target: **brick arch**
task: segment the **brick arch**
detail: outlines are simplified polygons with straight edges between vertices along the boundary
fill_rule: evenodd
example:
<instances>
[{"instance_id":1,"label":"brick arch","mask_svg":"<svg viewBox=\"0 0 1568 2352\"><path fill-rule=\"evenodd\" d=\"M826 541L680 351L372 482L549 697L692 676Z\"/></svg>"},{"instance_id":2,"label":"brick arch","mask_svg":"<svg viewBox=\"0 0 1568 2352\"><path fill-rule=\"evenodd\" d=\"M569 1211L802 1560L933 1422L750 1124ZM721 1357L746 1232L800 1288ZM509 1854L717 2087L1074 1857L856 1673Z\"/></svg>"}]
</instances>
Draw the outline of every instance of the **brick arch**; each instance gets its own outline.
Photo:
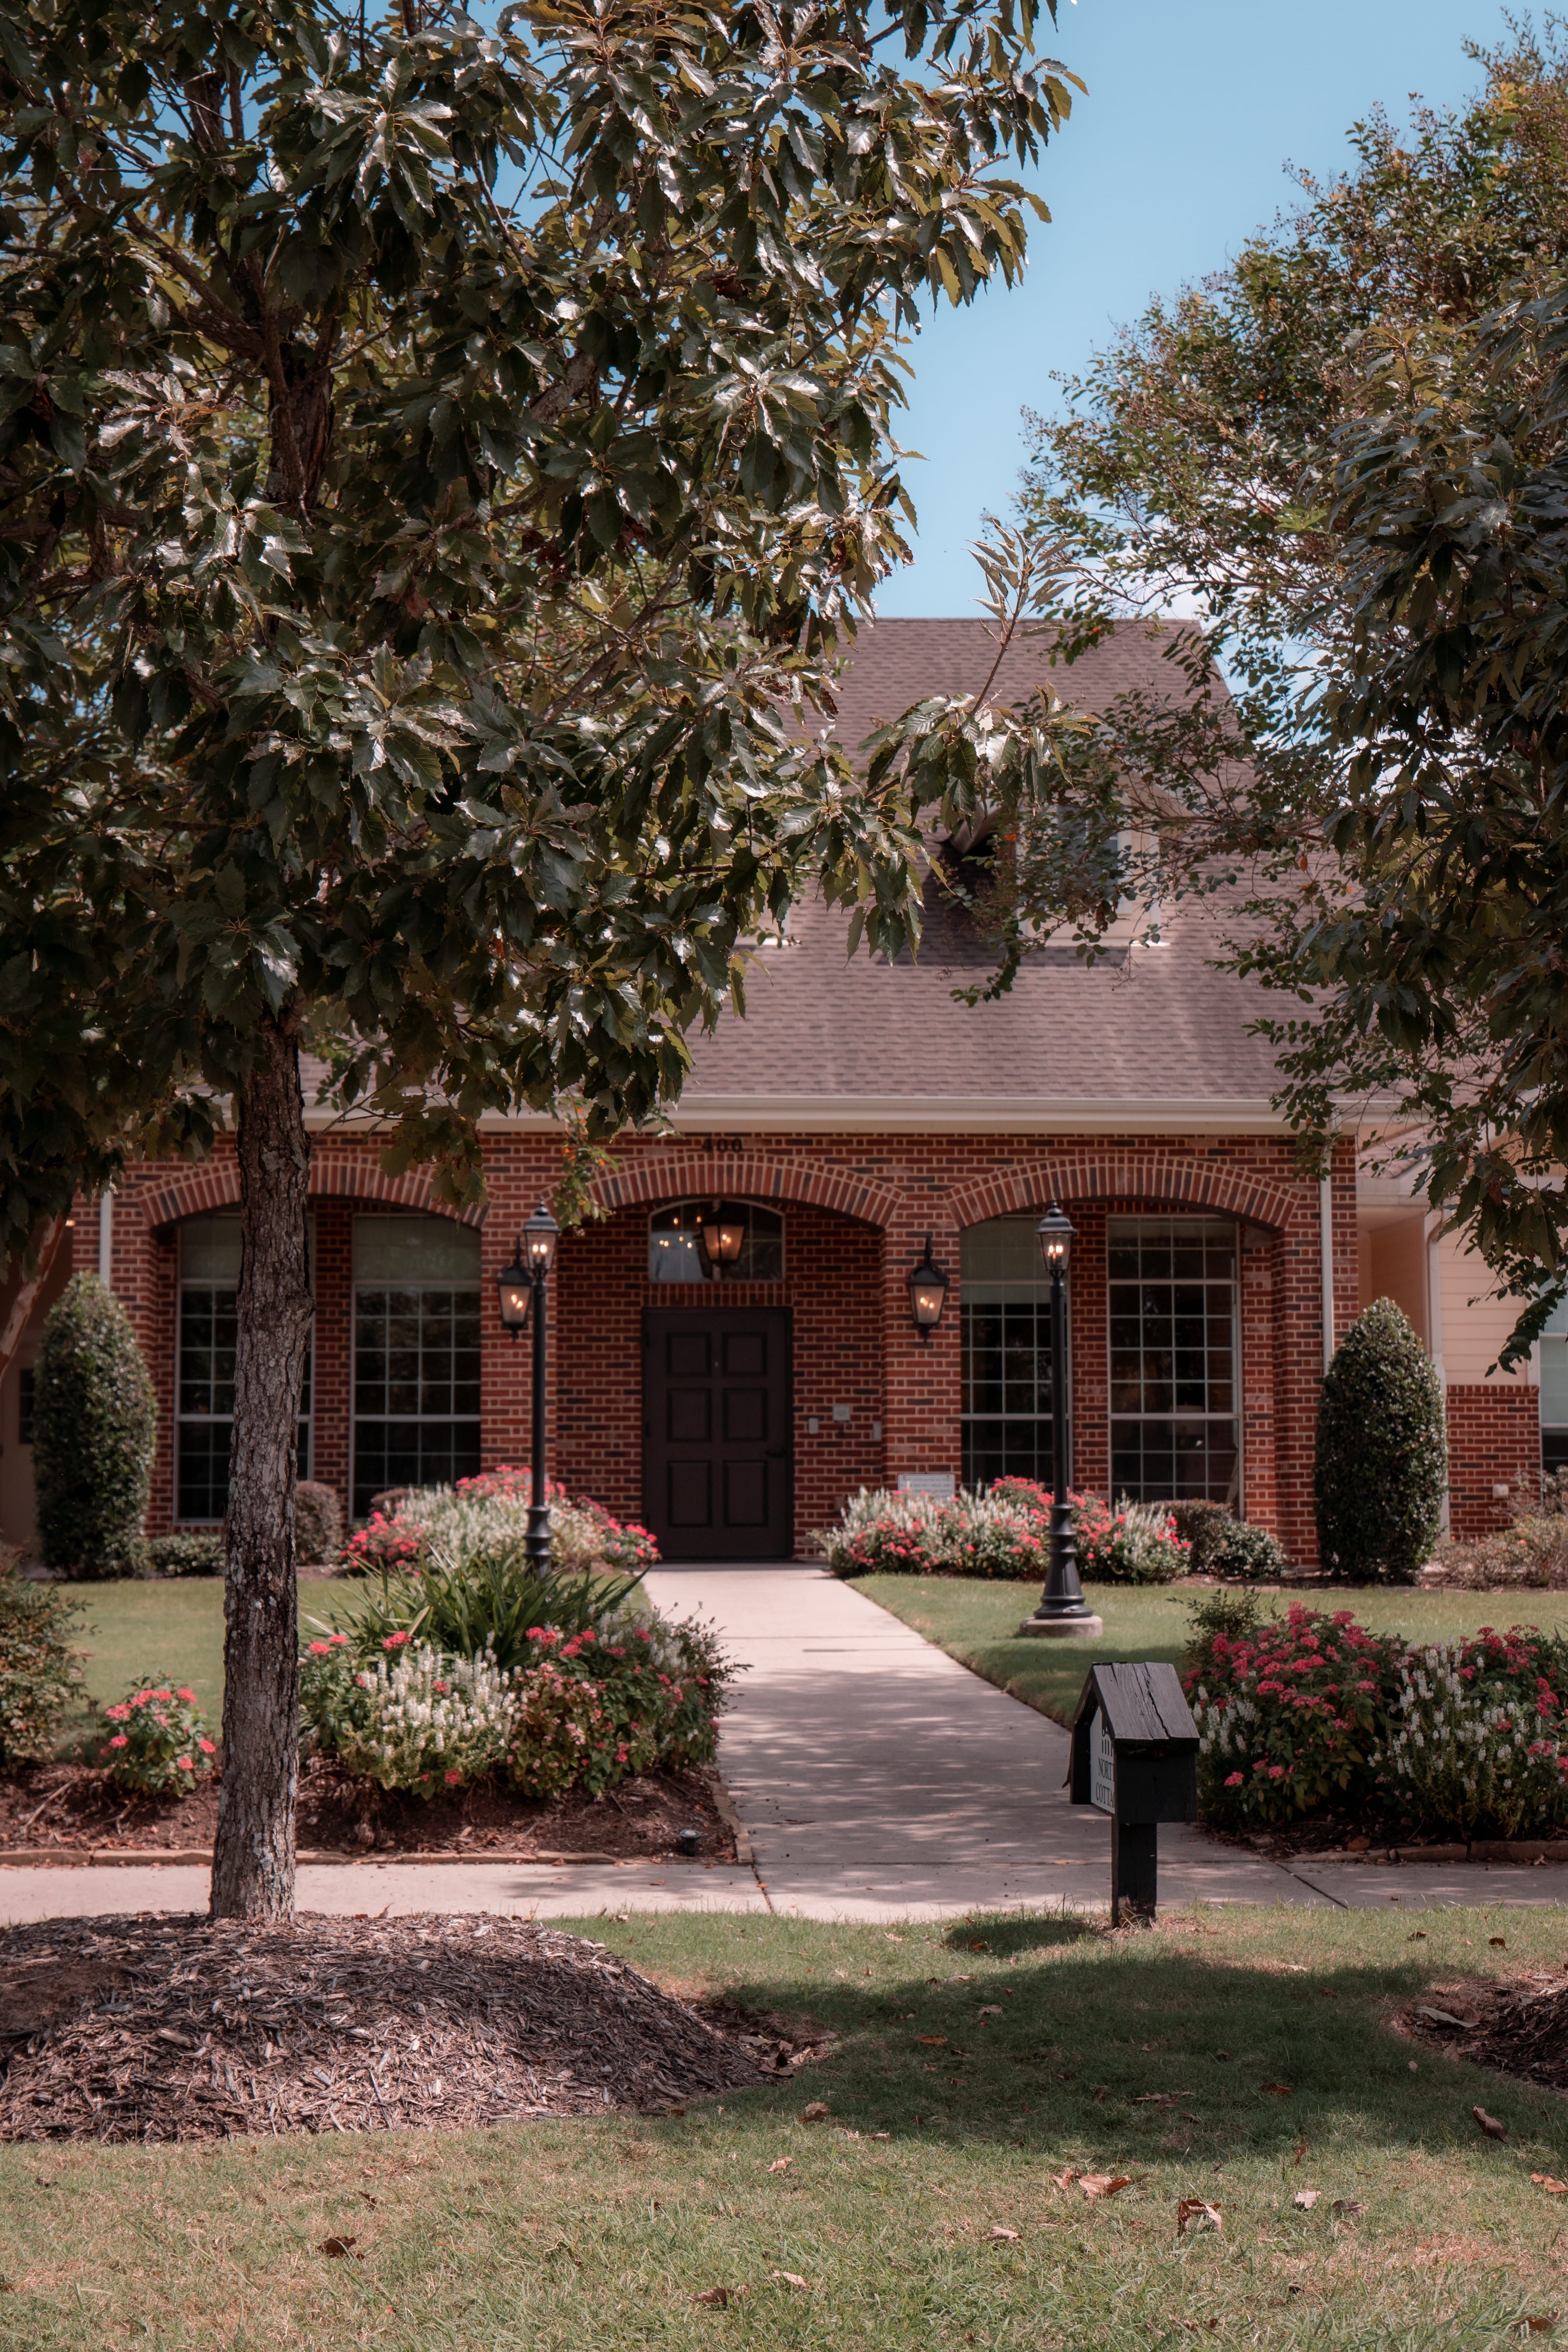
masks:
<instances>
[{"instance_id":1,"label":"brick arch","mask_svg":"<svg viewBox=\"0 0 1568 2352\"><path fill-rule=\"evenodd\" d=\"M594 1180L593 1196L607 1210L653 1204L673 1200L711 1198L714 1194L764 1205L813 1205L881 1229L892 1223L897 1204L895 1192L852 1174L756 1153L726 1154L702 1153L674 1159L653 1154L623 1171Z\"/></svg>"},{"instance_id":2,"label":"brick arch","mask_svg":"<svg viewBox=\"0 0 1568 2352\"><path fill-rule=\"evenodd\" d=\"M435 1197L431 1176L419 1171L393 1176L361 1162L312 1158L309 1179L310 1199L342 1199L405 1208L449 1218L470 1226L483 1225L485 1204L457 1209ZM205 1166L144 1192L141 1202L149 1224L155 1227L239 1204L240 1188L237 1163Z\"/></svg>"},{"instance_id":3,"label":"brick arch","mask_svg":"<svg viewBox=\"0 0 1568 2352\"><path fill-rule=\"evenodd\" d=\"M1056 1160L1043 1160L1026 1168L984 1177L956 1190L948 1203L954 1222L961 1228L998 1217L1047 1207L1053 1196L1065 1205L1084 1201L1148 1202L1228 1214L1278 1231L1288 1225L1305 1195L1237 1167L1119 1153L1100 1155L1086 1154Z\"/></svg>"}]
</instances>

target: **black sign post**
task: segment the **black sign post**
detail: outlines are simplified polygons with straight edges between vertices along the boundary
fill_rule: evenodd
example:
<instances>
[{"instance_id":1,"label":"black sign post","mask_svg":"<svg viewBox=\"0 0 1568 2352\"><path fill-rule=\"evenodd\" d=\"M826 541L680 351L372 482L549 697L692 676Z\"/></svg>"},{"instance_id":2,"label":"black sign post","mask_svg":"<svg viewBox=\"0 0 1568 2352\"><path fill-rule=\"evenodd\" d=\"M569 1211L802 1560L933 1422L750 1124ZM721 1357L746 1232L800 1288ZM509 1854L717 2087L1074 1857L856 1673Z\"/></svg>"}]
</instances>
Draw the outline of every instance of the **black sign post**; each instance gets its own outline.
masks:
<instances>
[{"instance_id":1,"label":"black sign post","mask_svg":"<svg viewBox=\"0 0 1568 2352\"><path fill-rule=\"evenodd\" d=\"M1110 1816L1112 1835L1111 1924L1120 1927L1123 1910L1152 1924L1157 1909L1157 1826L1160 1822L1196 1820L1196 1759L1200 1738L1173 1666L1162 1663L1097 1664L1087 1676L1071 1727L1070 1801L1092 1805Z\"/></svg>"}]
</instances>

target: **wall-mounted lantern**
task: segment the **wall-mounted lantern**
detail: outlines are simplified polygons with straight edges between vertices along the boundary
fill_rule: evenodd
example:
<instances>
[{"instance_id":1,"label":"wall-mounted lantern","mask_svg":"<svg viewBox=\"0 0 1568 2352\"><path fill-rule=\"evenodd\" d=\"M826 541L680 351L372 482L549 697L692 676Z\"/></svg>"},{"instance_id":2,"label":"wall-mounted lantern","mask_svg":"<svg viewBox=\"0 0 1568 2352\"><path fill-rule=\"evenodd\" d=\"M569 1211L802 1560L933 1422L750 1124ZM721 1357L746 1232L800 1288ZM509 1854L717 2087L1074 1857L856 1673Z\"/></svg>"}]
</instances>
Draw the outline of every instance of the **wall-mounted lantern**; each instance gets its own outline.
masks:
<instances>
[{"instance_id":1,"label":"wall-mounted lantern","mask_svg":"<svg viewBox=\"0 0 1568 2352\"><path fill-rule=\"evenodd\" d=\"M699 1232L702 1248L709 1264L715 1268L734 1265L740 1257L745 1238L745 1216L731 1204L721 1204L716 1201L699 1218Z\"/></svg>"},{"instance_id":2,"label":"wall-mounted lantern","mask_svg":"<svg viewBox=\"0 0 1568 2352\"><path fill-rule=\"evenodd\" d=\"M949 1276L935 1264L932 1255L932 1235L926 1236L923 1258L909 1274L908 1282L912 1320L923 1344L930 1345L931 1332L940 1324L949 1286Z\"/></svg>"}]
</instances>

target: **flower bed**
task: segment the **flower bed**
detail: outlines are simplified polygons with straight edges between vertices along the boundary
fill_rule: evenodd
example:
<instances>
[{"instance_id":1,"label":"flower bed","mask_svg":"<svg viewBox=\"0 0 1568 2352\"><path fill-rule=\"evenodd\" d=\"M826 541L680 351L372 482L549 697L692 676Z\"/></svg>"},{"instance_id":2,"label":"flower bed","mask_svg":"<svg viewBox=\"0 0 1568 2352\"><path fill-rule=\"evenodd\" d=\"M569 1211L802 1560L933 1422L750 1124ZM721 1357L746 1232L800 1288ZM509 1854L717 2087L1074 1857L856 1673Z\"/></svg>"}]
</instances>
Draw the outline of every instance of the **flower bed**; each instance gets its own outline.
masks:
<instances>
[{"instance_id":1,"label":"flower bed","mask_svg":"<svg viewBox=\"0 0 1568 2352\"><path fill-rule=\"evenodd\" d=\"M1036 1481L1003 1477L984 1494L963 1490L951 1499L864 1490L845 1504L838 1524L819 1540L828 1568L844 1578L882 1572L1043 1580L1048 1567L1050 1496ZM1186 1570L1189 1550L1163 1507L1120 1503L1113 1511L1099 1496L1071 1494L1080 1574L1090 1580L1138 1583L1168 1582Z\"/></svg>"},{"instance_id":2,"label":"flower bed","mask_svg":"<svg viewBox=\"0 0 1568 2352\"><path fill-rule=\"evenodd\" d=\"M656 1769L689 1769L712 1763L724 1689L733 1672L710 1629L697 1623L625 1616L567 1634L549 1624L531 1627L521 1663L500 1666L489 1648L467 1660L417 1640L416 1630L384 1635L379 1657L364 1658L352 1637L339 1632L310 1643L301 1663L301 1720L307 1751L334 1758L344 1769L386 1789L426 1798L501 1774L518 1792L548 1801L576 1788L594 1797L621 1780Z\"/></svg>"},{"instance_id":3,"label":"flower bed","mask_svg":"<svg viewBox=\"0 0 1568 2352\"><path fill-rule=\"evenodd\" d=\"M343 1567L363 1572L400 1571L416 1568L432 1553L465 1558L521 1542L527 1532L531 1482L528 1470L501 1465L495 1470L444 1486L407 1490L390 1512L377 1512L344 1543L341 1557ZM637 1523L619 1521L603 1506L588 1497L570 1496L563 1486L550 1482L545 1492L551 1513L552 1565L578 1572L599 1568L634 1575L657 1563L659 1556L653 1536Z\"/></svg>"},{"instance_id":4,"label":"flower bed","mask_svg":"<svg viewBox=\"0 0 1568 2352\"><path fill-rule=\"evenodd\" d=\"M1417 1645L1369 1633L1347 1609L1327 1613L1294 1603L1283 1617L1262 1616L1255 1601L1223 1598L1196 1609L1185 1685L1200 1731L1199 1790L1203 1817L1222 1827L1276 1828L1327 1812L1423 1833L1468 1838L1546 1832L1568 1822L1568 1652L1560 1639L1523 1626L1447 1644Z\"/></svg>"}]
</instances>

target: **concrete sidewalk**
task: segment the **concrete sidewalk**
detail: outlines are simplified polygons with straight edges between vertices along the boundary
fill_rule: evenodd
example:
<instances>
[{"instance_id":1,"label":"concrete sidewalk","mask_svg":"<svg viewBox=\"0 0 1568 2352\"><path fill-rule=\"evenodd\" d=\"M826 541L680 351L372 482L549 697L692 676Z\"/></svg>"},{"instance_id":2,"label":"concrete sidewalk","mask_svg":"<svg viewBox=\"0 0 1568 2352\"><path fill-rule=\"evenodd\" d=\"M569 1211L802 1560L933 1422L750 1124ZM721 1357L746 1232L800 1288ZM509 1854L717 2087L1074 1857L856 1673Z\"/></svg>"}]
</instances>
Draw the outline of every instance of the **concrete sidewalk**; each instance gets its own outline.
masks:
<instances>
[{"instance_id":1,"label":"concrete sidewalk","mask_svg":"<svg viewBox=\"0 0 1568 2352\"><path fill-rule=\"evenodd\" d=\"M640 1910L774 1912L789 1916L876 1920L1024 1908L1102 1909L1109 1900L1109 1822L1066 1800L1068 1736L1058 1725L983 1681L865 1598L816 1567L663 1568L647 1577L650 1598L666 1612L716 1620L734 1656L746 1663L721 1732L721 1767L755 1849L755 1870L688 1863L571 1865L373 1862L301 1867L300 1907L350 1916L451 1910L573 1917ZM1160 1898L1166 1906L1214 1902L1331 1907L1551 1905L1568 1901L1568 1866L1320 1864L1304 1859L1287 1868L1179 1825L1161 1831ZM207 1873L197 1867L0 1868L0 1920L149 1909L205 1911Z\"/></svg>"}]
</instances>

